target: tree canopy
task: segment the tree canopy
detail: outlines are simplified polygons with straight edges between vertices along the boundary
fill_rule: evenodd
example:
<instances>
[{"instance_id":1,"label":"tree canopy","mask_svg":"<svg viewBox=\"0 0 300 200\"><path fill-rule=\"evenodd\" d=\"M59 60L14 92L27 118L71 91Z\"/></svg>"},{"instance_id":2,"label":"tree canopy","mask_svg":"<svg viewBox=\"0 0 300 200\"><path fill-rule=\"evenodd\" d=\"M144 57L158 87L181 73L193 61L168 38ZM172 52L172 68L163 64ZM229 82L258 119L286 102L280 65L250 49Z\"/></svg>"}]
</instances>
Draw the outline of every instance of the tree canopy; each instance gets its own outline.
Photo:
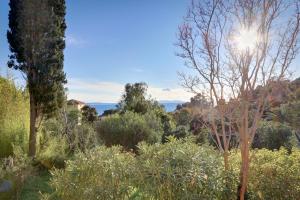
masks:
<instances>
[{"instance_id":1,"label":"tree canopy","mask_svg":"<svg viewBox=\"0 0 300 200\"><path fill-rule=\"evenodd\" d=\"M21 71L26 79L30 97L30 137L29 154L35 156L36 132L43 117L52 117L62 105L65 97L64 92L64 83L66 83L66 78L63 69L63 64L64 56L63 51L65 47L65 31L66 27L65 18L65 0L59 0L55 1L49 0L42 0L38 1L32 0L10 0L9 4L10 8L9 15L9 29L7 32L7 37L10 47L11 54L8 64L9 67Z\"/></svg>"}]
</instances>

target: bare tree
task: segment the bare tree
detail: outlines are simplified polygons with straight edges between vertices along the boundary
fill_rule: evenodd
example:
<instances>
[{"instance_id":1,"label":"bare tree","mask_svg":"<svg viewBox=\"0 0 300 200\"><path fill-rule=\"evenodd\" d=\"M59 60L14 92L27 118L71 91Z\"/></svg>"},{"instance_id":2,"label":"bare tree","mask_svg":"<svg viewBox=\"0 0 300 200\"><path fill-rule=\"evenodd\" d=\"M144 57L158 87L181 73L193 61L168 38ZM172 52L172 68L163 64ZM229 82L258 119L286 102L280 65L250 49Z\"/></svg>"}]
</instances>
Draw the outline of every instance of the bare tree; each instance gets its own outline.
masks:
<instances>
[{"instance_id":1,"label":"bare tree","mask_svg":"<svg viewBox=\"0 0 300 200\"><path fill-rule=\"evenodd\" d=\"M272 85L285 79L288 72L288 68L298 52L298 41L300 17L299 12L299 1L286 0L200 0L192 2L183 24L179 27L178 40L177 44L180 49L178 55L184 59L186 66L196 72L191 75L184 73L179 73L183 86L195 93L205 91L211 102L211 112L206 116L212 133L220 150L224 156L225 170L229 168L228 162L229 144L233 133L238 135L242 161L240 175L239 198L244 199L247 187L250 158L249 151L259 123L271 91Z\"/></svg>"}]
</instances>

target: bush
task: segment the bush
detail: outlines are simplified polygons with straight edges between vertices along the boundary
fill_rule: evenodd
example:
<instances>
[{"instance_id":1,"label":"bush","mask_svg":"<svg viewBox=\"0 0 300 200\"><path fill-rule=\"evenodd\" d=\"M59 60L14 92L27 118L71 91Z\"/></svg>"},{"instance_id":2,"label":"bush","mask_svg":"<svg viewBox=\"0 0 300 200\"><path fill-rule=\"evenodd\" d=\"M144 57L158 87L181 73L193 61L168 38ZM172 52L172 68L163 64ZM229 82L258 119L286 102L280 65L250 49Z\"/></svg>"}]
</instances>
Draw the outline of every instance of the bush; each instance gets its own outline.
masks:
<instances>
[{"instance_id":1,"label":"bush","mask_svg":"<svg viewBox=\"0 0 300 200\"><path fill-rule=\"evenodd\" d=\"M252 146L254 148L260 148L258 149L265 148L271 150L277 149L276 150L280 149L280 147L284 147L290 150L292 148L293 144L293 139L294 135L291 128L283 124L269 121L267 122L262 122L256 133Z\"/></svg>"},{"instance_id":2,"label":"bush","mask_svg":"<svg viewBox=\"0 0 300 200\"><path fill-rule=\"evenodd\" d=\"M27 147L28 136L29 130L29 102L27 93L21 89L16 87L13 81L0 77L0 139L0 157L6 157L13 154L13 149L12 144L20 146L23 148Z\"/></svg>"},{"instance_id":3,"label":"bush","mask_svg":"<svg viewBox=\"0 0 300 200\"><path fill-rule=\"evenodd\" d=\"M121 147L100 147L85 154L81 153L76 155L73 162L68 160L66 170L53 170L51 184L56 190L56 194L63 199L143 199L218 199L231 199L235 196L236 184L229 182L225 184L225 178L228 178L223 171L223 165L219 154L211 148L199 146L190 141L180 141L171 139L169 143L151 145L144 143L139 145L139 154L135 156L131 153L122 152Z\"/></svg>"},{"instance_id":4,"label":"bush","mask_svg":"<svg viewBox=\"0 0 300 200\"><path fill-rule=\"evenodd\" d=\"M79 117L70 116L70 113L65 114L67 120L64 120L63 117L64 113L61 113L61 115L57 116L57 119L55 118L48 119L43 122L42 132L42 136L40 139L41 152L44 146L51 145L48 143L55 143L55 141L50 141L54 138L61 139L63 144L67 144L64 146L69 152L80 151L85 151L94 147L99 144L94 126L94 124L90 123L84 123L80 124L76 121ZM72 110L71 114L73 114Z\"/></svg>"},{"instance_id":5,"label":"bush","mask_svg":"<svg viewBox=\"0 0 300 200\"><path fill-rule=\"evenodd\" d=\"M164 143L168 141L168 137L171 136L172 136L178 139L187 137L192 135L190 131L189 132L189 127L180 125L181 126L177 126L175 130L170 132L164 133L162 137L162 142Z\"/></svg>"},{"instance_id":6,"label":"bush","mask_svg":"<svg viewBox=\"0 0 300 200\"><path fill-rule=\"evenodd\" d=\"M192 141L175 140L171 138L170 142L163 144L147 145L146 143L139 145L139 155L137 158L137 171L135 175L135 184L144 195L144 199L172 199L176 200L187 199L233 199L235 196L236 185L229 182L226 185L226 176L223 170L224 167L220 155L212 148L204 146L199 146Z\"/></svg>"},{"instance_id":7,"label":"bush","mask_svg":"<svg viewBox=\"0 0 300 200\"><path fill-rule=\"evenodd\" d=\"M21 147L17 146L13 146L13 155L3 159L0 162L0 185L4 179L5 180L12 184L12 188L8 191L3 193L0 193L0 199L19 199L21 190L22 190L25 181L27 177L28 177L34 173L34 170L31 164L32 164L32 160L28 157Z\"/></svg>"},{"instance_id":8,"label":"bush","mask_svg":"<svg viewBox=\"0 0 300 200\"><path fill-rule=\"evenodd\" d=\"M68 146L66 138L64 136L56 135L51 135L40 148L37 156L37 160L45 167L50 170L52 167L63 168L65 164L65 160L67 160L68 154Z\"/></svg>"},{"instance_id":9,"label":"bush","mask_svg":"<svg viewBox=\"0 0 300 200\"><path fill-rule=\"evenodd\" d=\"M99 147L98 149L92 150L85 154L81 153L76 155L74 161L68 161L67 166L65 170L54 170L52 173L53 177L50 185L56 189L56 194L63 199L81 200L84 199L101 199L105 200L114 199L124 199L128 198L134 189L130 183L130 177L134 176L135 159L131 153L122 153L120 147L114 147L110 148L104 147Z\"/></svg>"},{"instance_id":10,"label":"bush","mask_svg":"<svg viewBox=\"0 0 300 200\"><path fill-rule=\"evenodd\" d=\"M178 110L174 113L174 117L176 121L177 125L186 126L190 125L190 123L192 119L192 115L189 109L188 108L184 108L179 110Z\"/></svg>"},{"instance_id":11,"label":"bush","mask_svg":"<svg viewBox=\"0 0 300 200\"><path fill-rule=\"evenodd\" d=\"M272 151L265 149L256 150L251 151L251 158L249 175L248 192L250 199L272 199L276 200L295 199L299 199L300 189L300 149L292 149L290 155L286 149L281 149L278 151ZM234 165L235 174L239 174L240 160L240 153L232 153L231 161Z\"/></svg>"},{"instance_id":12,"label":"bush","mask_svg":"<svg viewBox=\"0 0 300 200\"><path fill-rule=\"evenodd\" d=\"M160 199L164 200L199 199L236 199L241 160L239 151L232 151L230 154L230 170L225 173L222 156L217 151L210 147L204 146L199 146L189 139L183 140L177 140L173 138L169 138L169 142L164 144L158 144L150 145L144 142L138 145L139 149L138 154L134 156L132 153L123 152L120 147L101 147L86 153L81 153L75 156L74 161L68 161L66 170L53 170L51 184L56 191L56 194L63 199ZM248 195L249 199L272 199L276 200L291 199L298 199L300 192L300 149L292 149L290 154L284 149L277 151L272 151L264 149L251 150L251 157L248 186Z\"/></svg>"},{"instance_id":13,"label":"bush","mask_svg":"<svg viewBox=\"0 0 300 200\"><path fill-rule=\"evenodd\" d=\"M161 140L162 132L162 126L159 118L153 113L147 113L143 115L141 114L130 112L129 111L122 114L116 114L108 116L104 118L98 123L96 127L97 133L100 139L108 146L117 145L121 145L127 150L133 149L136 150L136 146L139 142L144 141L149 143L153 143L157 142Z\"/></svg>"},{"instance_id":14,"label":"bush","mask_svg":"<svg viewBox=\"0 0 300 200\"><path fill-rule=\"evenodd\" d=\"M70 131L71 133L69 137L71 137L70 142L72 145L72 149L78 150L84 152L95 147L100 144L101 144L101 141L97 138L97 134L93 125L94 124L86 123L82 123L81 125L77 125Z\"/></svg>"},{"instance_id":15,"label":"bush","mask_svg":"<svg viewBox=\"0 0 300 200\"><path fill-rule=\"evenodd\" d=\"M295 199L299 198L300 192L300 151L295 149L294 149L290 155L286 150L282 149L278 151L271 152L273 151L264 150L256 151L252 152L253 156L250 174L250 181L249 187L250 191L253 190L254 198L257 199Z\"/></svg>"}]
</instances>

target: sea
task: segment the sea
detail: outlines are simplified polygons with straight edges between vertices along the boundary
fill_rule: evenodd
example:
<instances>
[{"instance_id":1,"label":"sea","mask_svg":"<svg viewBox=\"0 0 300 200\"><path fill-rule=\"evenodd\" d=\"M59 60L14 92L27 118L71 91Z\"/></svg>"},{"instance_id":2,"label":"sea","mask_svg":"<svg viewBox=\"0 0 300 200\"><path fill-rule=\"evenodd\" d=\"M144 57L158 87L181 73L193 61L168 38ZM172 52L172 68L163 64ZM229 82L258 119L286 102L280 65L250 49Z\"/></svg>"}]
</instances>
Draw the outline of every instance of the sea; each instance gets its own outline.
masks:
<instances>
[{"instance_id":1,"label":"sea","mask_svg":"<svg viewBox=\"0 0 300 200\"><path fill-rule=\"evenodd\" d=\"M88 103L89 106L94 107L97 111L97 112L100 116L105 110L116 109L117 104L115 103ZM172 112L176 110L177 105L183 103L181 102L161 102L160 104L164 106L165 110L168 112Z\"/></svg>"}]
</instances>

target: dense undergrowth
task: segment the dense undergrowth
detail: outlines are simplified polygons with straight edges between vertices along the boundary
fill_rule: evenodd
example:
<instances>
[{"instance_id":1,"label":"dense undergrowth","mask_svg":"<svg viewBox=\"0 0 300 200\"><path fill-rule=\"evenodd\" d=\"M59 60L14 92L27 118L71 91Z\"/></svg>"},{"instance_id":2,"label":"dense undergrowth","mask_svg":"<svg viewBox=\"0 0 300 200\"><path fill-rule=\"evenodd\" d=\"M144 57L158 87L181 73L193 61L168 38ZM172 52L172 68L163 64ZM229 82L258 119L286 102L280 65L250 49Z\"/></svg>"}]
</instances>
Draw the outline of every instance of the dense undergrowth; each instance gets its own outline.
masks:
<instances>
[{"instance_id":1,"label":"dense undergrowth","mask_svg":"<svg viewBox=\"0 0 300 200\"><path fill-rule=\"evenodd\" d=\"M12 154L13 151L12 144L16 144L23 147L27 146L28 137L29 129L29 101L27 92L22 89L17 87L12 80L0 77L0 158L5 157Z\"/></svg>"},{"instance_id":2,"label":"dense undergrowth","mask_svg":"<svg viewBox=\"0 0 300 200\"><path fill-rule=\"evenodd\" d=\"M230 170L225 174L221 155L209 146L199 146L190 141L177 140L171 139L170 143L150 145L143 143L139 145L139 152L136 156L131 153L125 152L119 147L100 147L90 151L85 154L80 153L75 156L74 160L68 161L66 169L57 169L52 171L51 185L55 190L55 196L64 199L165 199L236 199L236 192L238 183L240 158L238 152L232 151L230 157L232 165ZM284 149L277 151L273 151L262 149L252 151L248 195L249 199L298 199L300 192L300 149L293 149L290 154ZM48 195L44 194L44 199L50 199Z\"/></svg>"},{"instance_id":3,"label":"dense undergrowth","mask_svg":"<svg viewBox=\"0 0 300 200\"><path fill-rule=\"evenodd\" d=\"M11 184L11 189L7 192L0 192L0 199L46 199L50 200L103 199L159 200L188 199L236 199L240 171L240 153L238 149L238 138L233 138L234 142L231 148L229 161L230 167L229 171L224 171L223 157L214 144L208 129L201 127L201 118L195 113L194 104L189 105L172 113L168 113L154 101L145 99L142 95L142 104L138 104L138 113L136 107L136 101L122 101L120 108L115 110L110 114L90 121L84 118L79 124L78 119L82 117L82 113L76 109L65 106L56 117L44 120L38 133L37 154L34 158L27 158L28 134L28 100L26 91L16 87L12 81L0 78L0 90L6 92L0 100L0 185L4 182ZM252 146L248 189L247 194L248 199L297 199L300 195L300 151L297 145L297 123L290 122L286 120L271 120L267 119L261 122Z\"/></svg>"}]
</instances>

